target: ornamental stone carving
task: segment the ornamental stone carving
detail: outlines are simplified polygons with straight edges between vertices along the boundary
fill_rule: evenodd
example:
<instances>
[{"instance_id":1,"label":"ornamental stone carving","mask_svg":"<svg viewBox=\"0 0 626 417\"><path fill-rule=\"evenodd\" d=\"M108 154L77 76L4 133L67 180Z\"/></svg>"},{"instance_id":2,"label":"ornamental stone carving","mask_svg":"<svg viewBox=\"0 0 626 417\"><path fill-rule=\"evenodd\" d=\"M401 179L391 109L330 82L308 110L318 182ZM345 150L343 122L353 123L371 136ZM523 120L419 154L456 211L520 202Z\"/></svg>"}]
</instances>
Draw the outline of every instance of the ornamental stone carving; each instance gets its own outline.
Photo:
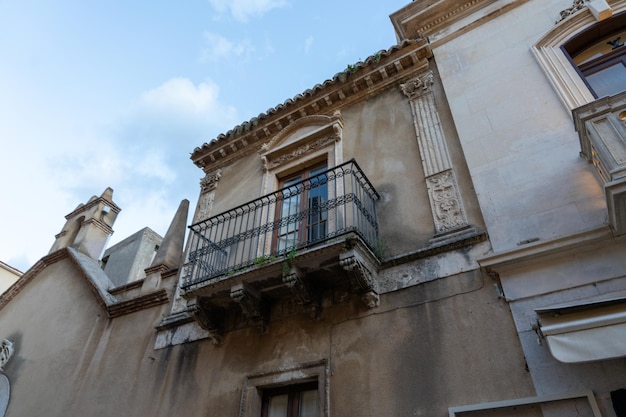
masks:
<instances>
[{"instance_id":1,"label":"ornamental stone carving","mask_svg":"<svg viewBox=\"0 0 626 417\"><path fill-rule=\"evenodd\" d=\"M366 306L371 309L376 307L379 305L380 301L378 285L376 278L371 268L366 265L364 260L357 256L353 251L349 251L348 253L342 254L339 261L342 268L350 274L353 288L361 295L361 299Z\"/></svg>"},{"instance_id":2,"label":"ornamental stone carving","mask_svg":"<svg viewBox=\"0 0 626 417\"><path fill-rule=\"evenodd\" d=\"M290 152L281 155L273 159L267 157L263 157L264 168L267 170L274 168L292 160L299 158L318 149L322 148L339 140L339 135L330 135L302 145Z\"/></svg>"},{"instance_id":3,"label":"ornamental stone carving","mask_svg":"<svg viewBox=\"0 0 626 417\"><path fill-rule=\"evenodd\" d=\"M14 346L12 342L7 339L4 339L0 344L0 370L3 370L3 368L14 353Z\"/></svg>"},{"instance_id":4,"label":"ornamental stone carving","mask_svg":"<svg viewBox=\"0 0 626 417\"><path fill-rule=\"evenodd\" d=\"M206 306L202 306L195 300L188 303L187 312L190 316L192 316L199 326L208 332L208 335L214 345L221 343L223 331L218 318L218 313L209 311Z\"/></svg>"},{"instance_id":5,"label":"ornamental stone carving","mask_svg":"<svg viewBox=\"0 0 626 417\"><path fill-rule=\"evenodd\" d=\"M312 301L312 297L310 292L304 280L304 275L302 271L296 266L292 265L289 269L283 272L283 276L282 280L285 285L290 289L294 297L298 303L303 304L307 304Z\"/></svg>"},{"instance_id":6,"label":"ornamental stone carving","mask_svg":"<svg viewBox=\"0 0 626 417\"><path fill-rule=\"evenodd\" d=\"M410 99L414 99L424 94L432 91L432 86L434 82L434 77L432 71L429 71L419 76L400 85L401 89L406 96Z\"/></svg>"},{"instance_id":7,"label":"ornamental stone carving","mask_svg":"<svg viewBox=\"0 0 626 417\"><path fill-rule=\"evenodd\" d=\"M463 206L461 202L455 177L452 170L448 170L430 177L426 179L429 194L435 221L435 226L437 234L441 234L451 230L457 230L467 225L467 222Z\"/></svg>"},{"instance_id":8,"label":"ornamental stone carving","mask_svg":"<svg viewBox=\"0 0 626 417\"><path fill-rule=\"evenodd\" d=\"M217 170L206 173L205 177L201 179L200 183L201 187L201 193L206 193L215 190L217 186L218 182L221 177L222 173L222 169L217 169Z\"/></svg>"},{"instance_id":9,"label":"ornamental stone carving","mask_svg":"<svg viewBox=\"0 0 626 417\"><path fill-rule=\"evenodd\" d=\"M586 1L584 0L574 0L572 6L560 12L560 16L559 18L555 23L555 24L560 22L564 20L568 17L573 14L579 10L583 9L585 6Z\"/></svg>"},{"instance_id":10,"label":"ornamental stone carving","mask_svg":"<svg viewBox=\"0 0 626 417\"><path fill-rule=\"evenodd\" d=\"M266 310L262 300L261 294L248 285L238 284L231 289L230 298L238 304L239 304L244 315L244 316L260 325L264 325L266 322Z\"/></svg>"}]
</instances>

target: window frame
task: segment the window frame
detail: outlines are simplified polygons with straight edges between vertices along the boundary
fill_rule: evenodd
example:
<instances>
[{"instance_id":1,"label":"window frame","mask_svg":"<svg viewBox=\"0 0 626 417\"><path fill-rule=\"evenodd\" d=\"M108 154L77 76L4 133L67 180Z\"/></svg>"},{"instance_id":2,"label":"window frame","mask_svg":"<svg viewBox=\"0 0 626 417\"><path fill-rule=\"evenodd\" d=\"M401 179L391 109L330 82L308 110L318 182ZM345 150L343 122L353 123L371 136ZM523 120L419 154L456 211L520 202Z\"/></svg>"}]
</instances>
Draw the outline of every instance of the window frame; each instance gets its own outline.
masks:
<instances>
[{"instance_id":1,"label":"window frame","mask_svg":"<svg viewBox=\"0 0 626 417\"><path fill-rule=\"evenodd\" d=\"M277 178L279 182L279 189L286 189L283 193L284 199L274 208L276 209L274 218L279 221L285 217L283 211L285 207L284 203L289 196L289 191L292 187L298 190L297 214L311 209L309 208L311 192L314 188L319 189L322 187L313 187L306 189L311 179L323 174L329 169L327 161L323 159L312 163L304 169ZM279 238L293 233L293 231L282 234L280 228L276 228L273 238L273 252L279 254L283 253L294 247L298 248L303 246L307 246L314 243L318 240L312 240L309 235L311 227L311 213L296 223L297 227L295 231L296 239L295 245L280 249ZM326 228L324 235L326 235L328 226L328 218L315 224L324 223ZM324 199L328 201L328 189L326 189ZM294 180L297 181L291 185L285 185ZM315 171L320 171L319 173L312 175Z\"/></svg>"},{"instance_id":2,"label":"window frame","mask_svg":"<svg viewBox=\"0 0 626 417\"><path fill-rule=\"evenodd\" d=\"M619 35L624 32L624 27L626 27L626 10L615 15L608 19L595 23L569 38L560 48L576 71L595 99L600 98L600 96L589 82L587 77L620 62L626 67L626 46L619 47L608 53L580 64L576 64L575 58L589 48L608 38ZM620 94L620 90L609 95Z\"/></svg>"},{"instance_id":3,"label":"window frame","mask_svg":"<svg viewBox=\"0 0 626 417\"><path fill-rule=\"evenodd\" d=\"M261 417L269 417L269 411L270 399L277 396L286 394L288 396L287 417L300 417L300 408L301 394L308 391L315 391L318 395L318 404L319 402L319 393L317 381L310 381L297 384L293 384L272 388L264 389L262 395L262 406Z\"/></svg>"},{"instance_id":4,"label":"window frame","mask_svg":"<svg viewBox=\"0 0 626 417\"><path fill-rule=\"evenodd\" d=\"M278 364L276 368L248 375L243 383L239 414L240 417L260 417L262 412L263 402L263 392L274 388L313 382L317 382L319 417L329 417L329 377L330 373L329 364L327 359L321 359L321 360L294 365L290 367L285 367Z\"/></svg>"},{"instance_id":5,"label":"window frame","mask_svg":"<svg viewBox=\"0 0 626 417\"><path fill-rule=\"evenodd\" d=\"M532 46L531 50L561 100L568 110L572 110L585 104L593 102L596 98L576 66L572 61L568 52L561 47L576 38L585 31L594 27L598 22L587 6L584 9L559 22ZM626 13L626 1L621 0L611 4L613 16L607 20L618 18L622 13Z\"/></svg>"}]
</instances>

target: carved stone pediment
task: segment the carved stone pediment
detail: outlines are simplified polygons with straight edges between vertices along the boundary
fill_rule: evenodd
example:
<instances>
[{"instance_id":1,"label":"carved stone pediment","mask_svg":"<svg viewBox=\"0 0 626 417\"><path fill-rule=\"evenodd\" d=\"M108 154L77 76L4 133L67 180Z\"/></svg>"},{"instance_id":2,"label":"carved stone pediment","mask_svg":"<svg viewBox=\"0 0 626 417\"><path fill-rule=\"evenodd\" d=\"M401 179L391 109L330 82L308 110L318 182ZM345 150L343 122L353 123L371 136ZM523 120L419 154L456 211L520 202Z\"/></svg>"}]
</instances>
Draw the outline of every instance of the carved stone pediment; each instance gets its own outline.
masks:
<instances>
[{"instance_id":1,"label":"carved stone pediment","mask_svg":"<svg viewBox=\"0 0 626 417\"><path fill-rule=\"evenodd\" d=\"M299 119L288 127L275 136L261 147L260 153L266 170L270 170L294 160L300 159L321 149L328 147L334 147L336 142L341 140L343 125L341 114L337 111L332 117L321 115L309 116Z\"/></svg>"}]
</instances>

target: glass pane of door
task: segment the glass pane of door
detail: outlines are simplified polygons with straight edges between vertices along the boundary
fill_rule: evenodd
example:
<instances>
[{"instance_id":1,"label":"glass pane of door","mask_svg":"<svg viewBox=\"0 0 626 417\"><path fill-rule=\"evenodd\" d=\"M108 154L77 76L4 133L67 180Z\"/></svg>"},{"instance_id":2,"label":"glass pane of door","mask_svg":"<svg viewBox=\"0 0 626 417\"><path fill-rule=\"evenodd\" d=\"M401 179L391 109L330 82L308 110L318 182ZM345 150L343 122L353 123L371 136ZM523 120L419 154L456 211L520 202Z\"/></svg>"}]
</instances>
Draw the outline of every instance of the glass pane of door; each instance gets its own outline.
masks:
<instances>
[{"instance_id":1,"label":"glass pane of door","mask_svg":"<svg viewBox=\"0 0 626 417\"><path fill-rule=\"evenodd\" d=\"M283 199L281 203L280 212L280 222L277 241L277 251L280 253L284 252L297 245L298 241L298 234L300 227L300 222L298 218L300 210L300 201L302 190L302 184L293 185L301 181L301 177L296 177L284 182Z\"/></svg>"},{"instance_id":2,"label":"glass pane of door","mask_svg":"<svg viewBox=\"0 0 626 417\"><path fill-rule=\"evenodd\" d=\"M310 189L308 193L308 206L307 243L312 243L325 239L327 232L327 224L328 212L327 201L328 195L327 186L327 175L322 173L327 170L326 165L310 171Z\"/></svg>"}]
</instances>

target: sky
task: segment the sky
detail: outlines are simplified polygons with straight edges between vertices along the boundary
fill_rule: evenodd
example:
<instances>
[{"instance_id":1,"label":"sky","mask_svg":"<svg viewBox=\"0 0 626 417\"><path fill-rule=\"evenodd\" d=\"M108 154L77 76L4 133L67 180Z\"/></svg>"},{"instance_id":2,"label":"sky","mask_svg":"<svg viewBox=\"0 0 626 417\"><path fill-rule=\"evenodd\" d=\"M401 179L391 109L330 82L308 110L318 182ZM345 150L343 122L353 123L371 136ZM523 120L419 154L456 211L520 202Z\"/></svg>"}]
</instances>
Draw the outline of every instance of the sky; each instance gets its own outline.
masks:
<instances>
[{"instance_id":1,"label":"sky","mask_svg":"<svg viewBox=\"0 0 626 417\"><path fill-rule=\"evenodd\" d=\"M408 4L409 0L365 1L243 0L124 1L118 0L0 0L0 185L0 260L24 272L46 254L65 223L64 216L108 187L114 188L113 201L123 209L115 222L111 245L147 226L163 236L181 200L187 198L194 209L199 193L199 182L204 173L188 159L194 148L325 80L351 65L397 43L389 15Z\"/></svg>"}]
</instances>

